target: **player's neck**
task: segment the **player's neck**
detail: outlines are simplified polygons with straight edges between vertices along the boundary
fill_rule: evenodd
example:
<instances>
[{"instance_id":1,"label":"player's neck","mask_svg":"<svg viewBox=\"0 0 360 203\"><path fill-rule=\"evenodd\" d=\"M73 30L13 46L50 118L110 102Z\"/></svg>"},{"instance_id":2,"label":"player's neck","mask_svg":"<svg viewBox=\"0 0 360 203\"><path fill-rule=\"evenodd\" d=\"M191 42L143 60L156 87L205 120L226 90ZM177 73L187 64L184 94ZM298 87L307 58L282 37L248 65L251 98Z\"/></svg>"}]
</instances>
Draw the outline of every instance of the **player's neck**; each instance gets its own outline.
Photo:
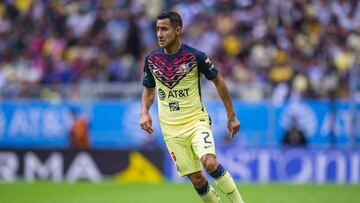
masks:
<instances>
[{"instance_id":1,"label":"player's neck","mask_svg":"<svg viewBox=\"0 0 360 203\"><path fill-rule=\"evenodd\" d=\"M174 44L166 48L164 48L164 53L170 55L176 54L181 48L182 44L181 40L177 40Z\"/></svg>"}]
</instances>

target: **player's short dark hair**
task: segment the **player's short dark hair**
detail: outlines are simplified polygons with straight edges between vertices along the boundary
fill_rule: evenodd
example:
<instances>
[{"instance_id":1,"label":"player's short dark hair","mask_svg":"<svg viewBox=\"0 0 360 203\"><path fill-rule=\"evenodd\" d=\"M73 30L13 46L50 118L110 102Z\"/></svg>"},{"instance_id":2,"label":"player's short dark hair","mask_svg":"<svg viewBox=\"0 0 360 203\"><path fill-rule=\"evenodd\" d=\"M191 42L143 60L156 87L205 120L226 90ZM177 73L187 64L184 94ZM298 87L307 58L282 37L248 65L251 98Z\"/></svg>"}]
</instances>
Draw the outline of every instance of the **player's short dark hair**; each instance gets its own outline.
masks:
<instances>
[{"instance_id":1,"label":"player's short dark hair","mask_svg":"<svg viewBox=\"0 0 360 203\"><path fill-rule=\"evenodd\" d=\"M182 27L182 19L180 15L176 12L172 11L165 11L163 12L159 15L157 16L157 20L165 19L169 19L170 20L170 24L175 28L179 26Z\"/></svg>"}]
</instances>

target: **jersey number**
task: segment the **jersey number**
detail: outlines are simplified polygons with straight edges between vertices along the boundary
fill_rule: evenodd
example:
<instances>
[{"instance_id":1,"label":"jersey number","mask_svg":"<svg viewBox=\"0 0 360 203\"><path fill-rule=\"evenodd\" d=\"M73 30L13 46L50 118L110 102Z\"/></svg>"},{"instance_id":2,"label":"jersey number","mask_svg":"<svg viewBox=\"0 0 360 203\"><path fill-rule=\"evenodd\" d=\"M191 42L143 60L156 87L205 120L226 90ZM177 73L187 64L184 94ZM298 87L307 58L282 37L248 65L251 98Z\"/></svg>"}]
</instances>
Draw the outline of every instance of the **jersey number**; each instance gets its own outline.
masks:
<instances>
[{"instance_id":1,"label":"jersey number","mask_svg":"<svg viewBox=\"0 0 360 203\"><path fill-rule=\"evenodd\" d=\"M210 136L208 132L203 132L201 133L205 135L204 140L205 143L210 144L211 144L211 141L206 140L210 137L208 136Z\"/></svg>"}]
</instances>

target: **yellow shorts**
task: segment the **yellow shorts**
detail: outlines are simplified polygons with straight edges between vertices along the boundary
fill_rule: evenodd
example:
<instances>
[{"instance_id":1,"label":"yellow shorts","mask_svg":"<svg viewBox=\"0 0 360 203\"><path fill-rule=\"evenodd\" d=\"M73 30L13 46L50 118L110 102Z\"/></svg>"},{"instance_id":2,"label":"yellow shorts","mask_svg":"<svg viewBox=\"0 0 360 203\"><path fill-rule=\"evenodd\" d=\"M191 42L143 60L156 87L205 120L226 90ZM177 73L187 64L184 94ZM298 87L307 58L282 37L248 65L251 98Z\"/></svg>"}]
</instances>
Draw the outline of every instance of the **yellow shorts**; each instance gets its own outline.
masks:
<instances>
[{"instance_id":1,"label":"yellow shorts","mask_svg":"<svg viewBox=\"0 0 360 203\"><path fill-rule=\"evenodd\" d=\"M215 154L215 145L213 136L210 125L208 119L200 119L191 123L191 125L186 125L188 128L185 133L179 135L165 140L168 150L176 166L179 175L184 176L192 173L197 172L202 170L201 165L200 159L203 155L208 154Z\"/></svg>"}]
</instances>

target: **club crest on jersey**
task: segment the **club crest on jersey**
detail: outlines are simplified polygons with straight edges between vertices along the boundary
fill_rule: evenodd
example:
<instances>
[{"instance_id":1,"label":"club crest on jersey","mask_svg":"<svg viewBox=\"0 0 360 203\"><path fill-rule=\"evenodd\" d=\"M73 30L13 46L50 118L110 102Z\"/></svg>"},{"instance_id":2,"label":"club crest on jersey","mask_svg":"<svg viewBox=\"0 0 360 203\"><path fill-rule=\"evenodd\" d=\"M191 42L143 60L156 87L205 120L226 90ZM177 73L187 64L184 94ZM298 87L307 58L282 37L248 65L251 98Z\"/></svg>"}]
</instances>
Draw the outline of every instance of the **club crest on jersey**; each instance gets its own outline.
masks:
<instances>
[{"instance_id":1,"label":"club crest on jersey","mask_svg":"<svg viewBox=\"0 0 360 203\"><path fill-rule=\"evenodd\" d=\"M183 74L187 74L190 70L190 66L189 68L188 64L181 64L179 67L179 73Z\"/></svg>"},{"instance_id":2,"label":"club crest on jersey","mask_svg":"<svg viewBox=\"0 0 360 203\"><path fill-rule=\"evenodd\" d=\"M171 112L180 110L179 102L171 102L173 103L169 103L170 110Z\"/></svg>"}]
</instances>

